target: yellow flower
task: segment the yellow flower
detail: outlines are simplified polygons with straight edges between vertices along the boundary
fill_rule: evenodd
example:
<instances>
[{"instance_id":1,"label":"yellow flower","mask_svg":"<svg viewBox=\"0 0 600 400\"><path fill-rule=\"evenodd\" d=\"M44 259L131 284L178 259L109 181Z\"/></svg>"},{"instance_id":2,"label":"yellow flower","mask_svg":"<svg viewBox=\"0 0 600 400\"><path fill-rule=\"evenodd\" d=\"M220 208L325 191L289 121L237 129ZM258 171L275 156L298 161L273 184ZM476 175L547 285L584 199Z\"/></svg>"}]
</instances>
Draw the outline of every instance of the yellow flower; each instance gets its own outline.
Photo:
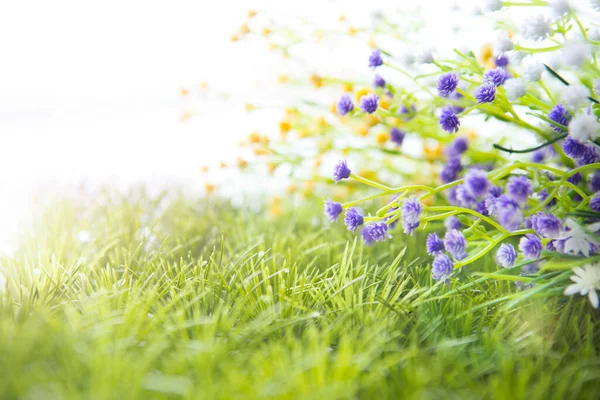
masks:
<instances>
[{"instance_id":1,"label":"yellow flower","mask_svg":"<svg viewBox=\"0 0 600 400\"><path fill-rule=\"evenodd\" d=\"M350 26L348 29L348 33L350 36L354 36L358 32L357 28Z\"/></svg>"},{"instance_id":2,"label":"yellow flower","mask_svg":"<svg viewBox=\"0 0 600 400\"><path fill-rule=\"evenodd\" d=\"M215 191L216 187L214 184L207 183L204 185L207 193L213 193Z\"/></svg>"},{"instance_id":3,"label":"yellow flower","mask_svg":"<svg viewBox=\"0 0 600 400\"><path fill-rule=\"evenodd\" d=\"M333 114L337 114L337 102L336 104L335 102L331 104L330 108L330 112Z\"/></svg>"},{"instance_id":4,"label":"yellow flower","mask_svg":"<svg viewBox=\"0 0 600 400\"><path fill-rule=\"evenodd\" d=\"M230 38L231 42L236 42L240 40L240 36L237 33L232 35L231 36Z\"/></svg>"},{"instance_id":5,"label":"yellow flower","mask_svg":"<svg viewBox=\"0 0 600 400\"><path fill-rule=\"evenodd\" d=\"M491 43L485 43L482 47L480 51L480 63L485 66L489 68L495 66L494 58L493 53L493 47Z\"/></svg>"},{"instance_id":6,"label":"yellow flower","mask_svg":"<svg viewBox=\"0 0 600 400\"><path fill-rule=\"evenodd\" d=\"M357 133L361 136L367 136L369 132L369 126L364 124L360 124L357 129Z\"/></svg>"},{"instance_id":7,"label":"yellow flower","mask_svg":"<svg viewBox=\"0 0 600 400\"><path fill-rule=\"evenodd\" d=\"M322 159L320 158L316 158L314 161L314 168L319 168L322 164Z\"/></svg>"},{"instance_id":8,"label":"yellow flower","mask_svg":"<svg viewBox=\"0 0 600 400\"><path fill-rule=\"evenodd\" d=\"M364 96L371 93L371 89L369 88L360 88L356 93L356 101L358 102Z\"/></svg>"},{"instance_id":9,"label":"yellow flower","mask_svg":"<svg viewBox=\"0 0 600 400\"><path fill-rule=\"evenodd\" d=\"M370 127L372 127L378 124L380 121L379 117L376 116L371 114L366 114L364 118L365 123Z\"/></svg>"},{"instance_id":10,"label":"yellow flower","mask_svg":"<svg viewBox=\"0 0 600 400\"><path fill-rule=\"evenodd\" d=\"M377 136L376 139L377 143L381 145L385 144L389 139L389 137L388 133L384 132L380 132Z\"/></svg>"},{"instance_id":11,"label":"yellow flower","mask_svg":"<svg viewBox=\"0 0 600 400\"><path fill-rule=\"evenodd\" d=\"M260 156L267 155L271 154L271 151L267 148L261 147L258 147L254 148L254 153L256 156Z\"/></svg>"},{"instance_id":12,"label":"yellow flower","mask_svg":"<svg viewBox=\"0 0 600 400\"><path fill-rule=\"evenodd\" d=\"M261 140L261 136L258 132L254 131L249 134L248 139L250 143L259 143Z\"/></svg>"},{"instance_id":13,"label":"yellow flower","mask_svg":"<svg viewBox=\"0 0 600 400\"><path fill-rule=\"evenodd\" d=\"M317 88L319 88L323 86L323 78L315 74L311 74L310 78L309 79L312 84Z\"/></svg>"},{"instance_id":14,"label":"yellow flower","mask_svg":"<svg viewBox=\"0 0 600 400\"><path fill-rule=\"evenodd\" d=\"M278 77L278 82L282 84L284 84L288 83L289 79L287 75L283 74L280 74Z\"/></svg>"},{"instance_id":15,"label":"yellow flower","mask_svg":"<svg viewBox=\"0 0 600 400\"><path fill-rule=\"evenodd\" d=\"M248 25L247 24L243 24L240 28L240 31L242 35L246 35L246 34L250 33L250 29Z\"/></svg>"},{"instance_id":16,"label":"yellow flower","mask_svg":"<svg viewBox=\"0 0 600 400\"><path fill-rule=\"evenodd\" d=\"M309 137L312 135L310 129L306 128L302 128L304 129L299 130L298 135L300 138L304 138Z\"/></svg>"},{"instance_id":17,"label":"yellow flower","mask_svg":"<svg viewBox=\"0 0 600 400\"><path fill-rule=\"evenodd\" d=\"M246 102L245 107L246 112L250 112L254 110L255 109L257 108L253 105L249 103L247 103Z\"/></svg>"},{"instance_id":18,"label":"yellow flower","mask_svg":"<svg viewBox=\"0 0 600 400\"><path fill-rule=\"evenodd\" d=\"M222 169L227 168L227 164L223 161L222 160L219 164L219 167Z\"/></svg>"},{"instance_id":19,"label":"yellow flower","mask_svg":"<svg viewBox=\"0 0 600 400\"><path fill-rule=\"evenodd\" d=\"M297 190L297 189L296 185L292 183L287 186L287 192L291 194L295 193Z\"/></svg>"},{"instance_id":20,"label":"yellow flower","mask_svg":"<svg viewBox=\"0 0 600 400\"><path fill-rule=\"evenodd\" d=\"M240 157L238 157L237 161L237 165L239 169L243 169L247 167L248 163L247 161Z\"/></svg>"},{"instance_id":21,"label":"yellow flower","mask_svg":"<svg viewBox=\"0 0 600 400\"><path fill-rule=\"evenodd\" d=\"M201 82L200 86L202 90L206 90L208 87L208 82L204 80L204 81Z\"/></svg>"},{"instance_id":22,"label":"yellow flower","mask_svg":"<svg viewBox=\"0 0 600 400\"><path fill-rule=\"evenodd\" d=\"M257 15L257 11L253 10L248 10L247 13L248 18L252 18L256 16Z\"/></svg>"},{"instance_id":23,"label":"yellow flower","mask_svg":"<svg viewBox=\"0 0 600 400\"><path fill-rule=\"evenodd\" d=\"M377 174L375 171L371 170L360 170L359 173L359 175L367 179L372 180L376 180L377 178Z\"/></svg>"},{"instance_id":24,"label":"yellow flower","mask_svg":"<svg viewBox=\"0 0 600 400\"><path fill-rule=\"evenodd\" d=\"M307 197L311 194L313 193L314 187L314 181L310 180L308 180L303 183L303 192L302 194Z\"/></svg>"},{"instance_id":25,"label":"yellow flower","mask_svg":"<svg viewBox=\"0 0 600 400\"><path fill-rule=\"evenodd\" d=\"M186 97L184 96L188 96L190 92L189 91L189 90L185 88L181 88L180 91L181 96Z\"/></svg>"},{"instance_id":26,"label":"yellow flower","mask_svg":"<svg viewBox=\"0 0 600 400\"><path fill-rule=\"evenodd\" d=\"M271 34L272 32L270 28L266 27L264 27L262 31L262 35L265 36L267 36Z\"/></svg>"},{"instance_id":27,"label":"yellow flower","mask_svg":"<svg viewBox=\"0 0 600 400\"><path fill-rule=\"evenodd\" d=\"M441 143L437 143L437 144L426 145L424 149L424 153L427 158L436 159L440 158L442 154L443 148L442 144Z\"/></svg>"},{"instance_id":28,"label":"yellow flower","mask_svg":"<svg viewBox=\"0 0 600 400\"><path fill-rule=\"evenodd\" d=\"M379 106L383 109L388 110L390 105L390 102L388 98L387 97L383 97L380 99Z\"/></svg>"},{"instance_id":29,"label":"yellow flower","mask_svg":"<svg viewBox=\"0 0 600 400\"><path fill-rule=\"evenodd\" d=\"M278 164L274 163L267 163L267 169L270 174L273 174L277 168L278 166Z\"/></svg>"},{"instance_id":30,"label":"yellow flower","mask_svg":"<svg viewBox=\"0 0 600 400\"><path fill-rule=\"evenodd\" d=\"M192 117L192 113L190 112L183 112L180 118L181 122L185 122L186 121Z\"/></svg>"},{"instance_id":31,"label":"yellow flower","mask_svg":"<svg viewBox=\"0 0 600 400\"><path fill-rule=\"evenodd\" d=\"M349 93L353 91L354 87L352 83L344 83L343 86L343 91L347 93Z\"/></svg>"},{"instance_id":32,"label":"yellow flower","mask_svg":"<svg viewBox=\"0 0 600 400\"><path fill-rule=\"evenodd\" d=\"M209 171L209 167L205 165L201 167L201 171L204 173L208 173Z\"/></svg>"},{"instance_id":33,"label":"yellow flower","mask_svg":"<svg viewBox=\"0 0 600 400\"><path fill-rule=\"evenodd\" d=\"M467 133L467 137L469 141L473 141L473 140L477 139L477 133L473 130L469 130Z\"/></svg>"},{"instance_id":34,"label":"yellow flower","mask_svg":"<svg viewBox=\"0 0 600 400\"><path fill-rule=\"evenodd\" d=\"M282 120L281 122L280 120L279 126L281 135L283 136L287 135L292 128L292 126L290 122L286 120Z\"/></svg>"},{"instance_id":35,"label":"yellow flower","mask_svg":"<svg viewBox=\"0 0 600 400\"><path fill-rule=\"evenodd\" d=\"M342 22L346 21L346 19L345 15L341 14L338 18L339 21Z\"/></svg>"}]
</instances>

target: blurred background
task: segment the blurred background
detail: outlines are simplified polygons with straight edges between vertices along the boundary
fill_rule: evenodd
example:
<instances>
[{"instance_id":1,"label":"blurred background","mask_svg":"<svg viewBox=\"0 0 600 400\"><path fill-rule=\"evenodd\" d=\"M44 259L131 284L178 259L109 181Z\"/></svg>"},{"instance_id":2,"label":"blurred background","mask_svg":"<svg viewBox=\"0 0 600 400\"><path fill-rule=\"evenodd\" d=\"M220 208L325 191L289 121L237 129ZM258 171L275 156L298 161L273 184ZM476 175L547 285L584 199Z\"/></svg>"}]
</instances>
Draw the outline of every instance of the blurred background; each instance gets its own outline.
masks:
<instances>
[{"instance_id":1,"label":"blurred background","mask_svg":"<svg viewBox=\"0 0 600 400\"><path fill-rule=\"evenodd\" d=\"M183 187L192 192L202 192L208 177L201 172L202 165L217 166L220 161L235 162L239 140L253 130L268 132L276 128L281 109L293 100L290 90L277 84L279 74L337 74L349 76L363 75L368 83L372 73L367 67L368 46L357 47L341 40L318 44L307 38L315 32L304 28L311 26L326 30L339 26L339 15L344 14L349 25L367 26L383 12L396 17L403 16L409 25L427 21L427 28L419 34L422 43L410 42L410 29L397 33L405 38L405 48L434 47L449 55L457 42L476 50L485 36L486 18L476 27L469 17L482 3L475 1L452 2L432 0L414 2L331 0L289 1L285 0L159 1L27 1L3 2L0 9L0 50L3 57L0 72L0 251L10 251L12 238L31 220L32 211L52 197L108 185L120 189L139 184L147 185L151 190L174 186ZM262 25L287 23L307 34L306 44L297 50L297 59L285 61L260 40L231 41L231 37L247 19L248 10L255 10ZM241 180L246 189L254 190L276 185L276 180ZM210 178L213 183L236 181L236 171L224 171ZM248 114L243 107L249 103L260 105L261 112ZM449 11L458 9L462 17L449 18ZM240 189L236 184L224 188L226 194Z\"/></svg>"}]
</instances>

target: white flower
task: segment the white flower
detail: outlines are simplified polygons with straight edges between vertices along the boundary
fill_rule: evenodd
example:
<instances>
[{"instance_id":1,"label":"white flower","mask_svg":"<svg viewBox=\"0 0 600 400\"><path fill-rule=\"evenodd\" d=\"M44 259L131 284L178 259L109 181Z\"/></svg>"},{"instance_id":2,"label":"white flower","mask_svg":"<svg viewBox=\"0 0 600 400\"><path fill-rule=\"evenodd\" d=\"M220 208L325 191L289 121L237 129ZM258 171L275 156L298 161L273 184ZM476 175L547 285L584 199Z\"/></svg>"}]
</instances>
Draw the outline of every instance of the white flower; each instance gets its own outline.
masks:
<instances>
[{"instance_id":1,"label":"white flower","mask_svg":"<svg viewBox=\"0 0 600 400\"><path fill-rule=\"evenodd\" d=\"M600 78L599 78L595 80L593 86L595 94L600 96Z\"/></svg>"},{"instance_id":2,"label":"white flower","mask_svg":"<svg viewBox=\"0 0 600 400\"><path fill-rule=\"evenodd\" d=\"M543 64L536 62L526 66L523 75L526 80L532 82L536 82L540 80L541 78L542 73L544 70Z\"/></svg>"},{"instance_id":3,"label":"white flower","mask_svg":"<svg viewBox=\"0 0 600 400\"><path fill-rule=\"evenodd\" d=\"M573 42L568 44L563 48L564 62L567 64L575 67L579 66L587 59L591 56L591 47L589 44L581 42Z\"/></svg>"},{"instance_id":4,"label":"white flower","mask_svg":"<svg viewBox=\"0 0 600 400\"><path fill-rule=\"evenodd\" d=\"M551 33L552 31L550 27L550 20L545 18L543 15L536 15L526 19L522 28L521 32L523 36L527 39L536 40L540 40L544 39L547 35Z\"/></svg>"},{"instance_id":5,"label":"white flower","mask_svg":"<svg viewBox=\"0 0 600 400\"><path fill-rule=\"evenodd\" d=\"M415 62L415 58L413 54L409 52L403 52L400 56L400 61L403 65L407 66L411 66Z\"/></svg>"},{"instance_id":6,"label":"white flower","mask_svg":"<svg viewBox=\"0 0 600 400\"><path fill-rule=\"evenodd\" d=\"M417 56L417 60L419 63L426 64L431 64L433 61L433 55L432 50L429 48L423 51Z\"/></svg>"},{"instance_id":7,"label":"white flower","mask_svg":"<svg viewBox=\"0 0 600 400\"><path fill-rule=\"evenodd\" d=\"M584 143L588 140L595 140L598 136L598 131L600 127L597 121L597 118L593 114L581 113L575 116L569 125L569 133L572 137L580 142Z\"/></svg>"},{"instance_id":8,"label":"white flower","mask_svg":"<svg viewBox=\"0 0 600 400\"><path fill-rule=\"evenodd\" d=\"M564 253L577 255L582 254L588 258L590 253L590 248L592 244L598 244L596 238L590 234L573 220L569 219L565 222L565 226L569 227L570 231L563 231L557 238L557 240L564 240Z\"/></svg>"},{"instance_id":9,"label":"white flower","mask_svg":"<svg viewBox=\"0 0 600 400\"><path fill-rule=\"evenodd\" d=\"M577 293L583 296L587 295L591 304L594 308L598 308L599 304L599 297L595 290L600 290L600 264L596 263L597 264L590 264L580 267L573 268L574 275L569 278L575 283L566 288L564 294L567 295L573 295Z\"/></svg>"},{"instance_id":10,"label":"white flower","mask_svg":"<svg viewBox=\"0 0 600 400\"><path fill-rule=\"evenodd\" d=\"M497 11L501 9L502 7L502 0L485 0L484 7L485 10L489 12Z\"/></svg>"},{"instance_id":11,"label":"white flower","mask_svg":"<svg viewBox=\"0 0 600 400\"><path fill-rule=\"evenodd\" d=\"M589 90L584 86L580 84L571 84L565 88L562 94L562 100L569 106L574 109L576 109L588 102Z\"/></svg>"},{"instance_id":12,"label":"white flower","mask_svg":"<svg viewBox=\"0 0 600 400\"><path fill-rule=\"evenodd\" d=\"M510 38L507 32L502 32L493 43L494 51L496 55L500 55L509 51L513 50L514 44Z\"/></svg>"},{"instance_id":13,"label":"white flower","mask_svg":"<svg viewBox=\"0 0 600 400\"><path fill-rule=\"evenodd\" d=\"M513 101L525 95L526 91L526 84L522 78L518 78L516 79L509 79L505 81L504 86L506 93L508 99Z\"/></svg>"},{"instance_id":14,"label":"white flower","mask_svg":"<svg viewBox=\"0 0 600 400\"><path fill-rule=\"evenodd\" d=\"M590 0L590 4L592 9L600 12L600 0Z\"/></svg>"},{"instance_id":15,"label":"white flower","mask_svg":"<svg viewBox=\"0 0 600 400\"><path fill-rule=\"evenodd\" d=\"M600 29L591 29L587 34L589 40L598 41L600 41Z\"/></svg>"},{"instance_id":16,"label":"white flower","mask_svg":"<svg viewBox=\"0 0 600 400\"><path fill-rule=\"evenodd\" d=\"M549 3L550 9L551 7L552 12L556 17L560 17L567 13L571 11L571 5L569 4L569 0L551 0Z\"/></svg>"}]
</instances>

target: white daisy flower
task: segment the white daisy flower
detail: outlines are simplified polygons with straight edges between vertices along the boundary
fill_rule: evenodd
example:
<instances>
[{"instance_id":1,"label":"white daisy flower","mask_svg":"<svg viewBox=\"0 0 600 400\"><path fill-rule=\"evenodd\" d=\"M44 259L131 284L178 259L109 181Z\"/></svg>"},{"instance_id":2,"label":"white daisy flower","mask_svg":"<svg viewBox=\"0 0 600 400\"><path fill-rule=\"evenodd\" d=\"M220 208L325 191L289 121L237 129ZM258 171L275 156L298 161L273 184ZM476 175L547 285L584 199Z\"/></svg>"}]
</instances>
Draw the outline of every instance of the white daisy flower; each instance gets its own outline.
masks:
<instances>
[{"instance_id":1,"label":"white daisy flower","mask_svg":"<svg viewBox=\"0 0 600 400\"><path fill-rule=\"evenodd\" d=\"M537 40L541 40L543 39L552 32L550 25L550 20L542 15L536 15L526 19L522 27L521 33L526 39Z\"/></svg>"},{"instance_id":2,"label":"white daisy flower","mask_svg":"<svg viewBox=\"0 0 600 400\"><path fill-rule=\"evenodd\" d=\"M400 61L403 65L407 66L411 66L414 64L415 60L415 58L413 54L409 52L403 52L400 56Z\"/></svg>"},{"instance_id":3,"label":"white daisy flower","mask_svg":"<svg viewBox=\"0 0 600 400\"><path fill-rule=\"evenodd\" d=\"M493 43L493 48L496 55L500 55L509 51L513 50L514 44L510 38L507 32L502 32Z\"/></svg>"},{"instance_id":4,"label":"white daisy flower","mask_svg":"<svg viewBox=\"0 0 600 400\"><path fill-rule=\"evenodd\" d=\"M597 264L590 264L580 267L573 268L574 275L569 278L575 283L566 288L564 294L567 295L573 295L577 293L583 296L587 295L590 302L594 308L599 308L599 298L596 290L600 290L600 264L596 263Z\"/></svg>"},{"instance_id":5,"label":"white daisy flower","mask_svg":"<svg viewBox=\"0 0 600 400\"><path fill-rule=\"evenodd\" d=\"M500 10L502 7L502 0L485 0L484 5L485 12L486 11L491 12Z\"/></svg>"},{"instance_id":6,"label":"white daisy flower","mask_svg":"<svg viewBox=\"0 0 600 400\"><path fill-rule=\"evenodd\" d=\"M426 64L430 64L434 61L432 50L428 48L424 50L417 56L417 60L419 63Z\"/></svg>"},{"instance_id":7,"label":"white daisy flower","mask_svg":"<svg viewBox=\"0 0 600 400\"><path fill-rule=\"evenodd\" d=\"M594 140L598 137L598 133L600 126L595 115L591 114L584 113L580 113L575 116L569 125L569 133L572 137L580 142L584 143L588 140Z\"/></svg>"},{"instance_id":8,"label":"white daisy flower","mask_svg":"<svg viewBox=\"0 0 600 400\"><path fill-rule=\"evenodd\" d=\"M506 80L504 84L504 88L506 92L507 97L509 100L513 101L525 95L526 93L526 84L524 80L520 78L510 79Z\"/></svg>"},{"instance_id":9,"label":"white daisy flower","mask_svg":"<svg viewBox=\"0 0 600 400\"><path fill-rule=\"evenodd\" d=\"M598 245L597 239L586 230L571 219L567 219L564 225L571 229L568 231L564 231L556 237L559 240L564 240L564 253L569 254L577 255L581 254L589 258L590 251L592 244Z\"/></svg>"},{"instance_id":10,"label":"white daisy flower","mask_svg":"<svg viewBox=\"0 0 600 400\"><path fill-rule=\"evenodd\" d=\"M589 44L581 42L571 42L566 45L563 49L563 53L564 59L565 64L577 67L581 65L585 61L591 57L591 52L592 48Z\"/></svg>"},{"instance_id":11,"label":"white daisy flower","mask_svg":"<svg viewBox=\"0 0 600 400\"><path fill-rule=\"evenodd\" d=\"M551 7L552 12L556 17L560 17L569 12L570 12L572 8L569 2L569 0L551 0L549 3L550 9Z\"/></svg>"},{"instance_id":12,"label":"white daisy flower","mask_svg":"<svg viewBox=\"0 0 600 400\"><path fill-rule=\"evenodd\" d=\"M562 94L562 99L570 108L576 109L588 102L589 90L584 86L580 84L571 84L565 88Z\"/></svg>"},{"instance_id":13,"label":"white daisy flower","mask_svg":"<svg viewBox=\"0 0 600 400\"><path fill-rule=\"evenodd\" d=\"M523 77L528 81L531 82L535 82L540 81L544 68L542 64L538 62L534 62L526 66L523 73Z\"/></svg>"}]
</instances>

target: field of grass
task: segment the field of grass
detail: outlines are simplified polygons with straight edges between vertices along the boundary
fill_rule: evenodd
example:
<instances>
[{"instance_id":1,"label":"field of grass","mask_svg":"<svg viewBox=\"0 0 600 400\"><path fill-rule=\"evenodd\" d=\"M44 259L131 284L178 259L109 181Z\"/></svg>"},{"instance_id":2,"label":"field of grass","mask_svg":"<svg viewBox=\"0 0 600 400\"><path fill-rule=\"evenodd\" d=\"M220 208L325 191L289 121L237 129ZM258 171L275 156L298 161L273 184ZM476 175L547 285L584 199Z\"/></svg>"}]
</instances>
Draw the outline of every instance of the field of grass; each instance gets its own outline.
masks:
<instances>
[{"instance_id":1,"label":"field of grass","mask_svg":"<svg viewBox=\"0 0 600 400\"><path fill-rule=\"evenodd\" d=\"M475 269L493 271L497 269L489 259L453 278L449 284L434 284L430 276L430 260L423 251L423 233L410 239L397 232L391 241L366 248L341 226L331 227L321 216L321 204L308 204L276 219L255 205L235 209L224 202L195 200L183 197L151 199L138 191L124 197L101 195L90 205L68 200L50 209L12 255L0 258L0 270L6 281L0 293L0 399L142 399L363 398L466 399L598 399L600 392L600 319L584 298L532 297L516 304L503 300L518 291L512 282L487 280L471 274Z\"/></svg>"}]
</instances>

